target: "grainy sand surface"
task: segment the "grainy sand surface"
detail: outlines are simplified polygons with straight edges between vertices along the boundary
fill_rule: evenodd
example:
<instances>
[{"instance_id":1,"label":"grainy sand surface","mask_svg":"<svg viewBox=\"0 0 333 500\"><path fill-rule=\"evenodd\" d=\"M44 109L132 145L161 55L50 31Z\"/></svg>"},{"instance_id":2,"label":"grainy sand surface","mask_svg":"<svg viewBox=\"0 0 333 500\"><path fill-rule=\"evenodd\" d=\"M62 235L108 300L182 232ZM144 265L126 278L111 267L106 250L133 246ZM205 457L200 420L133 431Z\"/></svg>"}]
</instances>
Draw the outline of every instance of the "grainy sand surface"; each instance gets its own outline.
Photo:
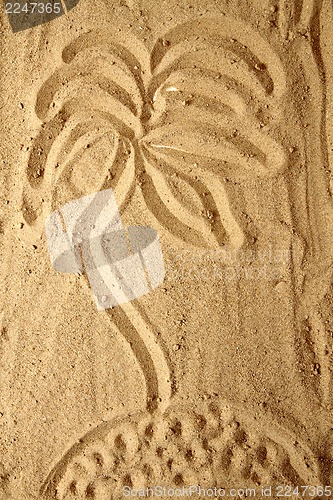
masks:
<instances>
[{"instance_id":1,"label":"grainy sand surface","mask_svg":"<svg viewBox=\"0 0 333 500\"><path fill-rule=\"evenodd\" d=\"M5 500L50 499L123 499L123 486L140 489L150 486L255 488L259 499L262 485L273 486L271 498L279 498L276 486L333 486L332 388L333 318L332 310L333 220L331 193L333 149L333 6L331 0L230 0L138 1L82 0L72 11L48 23L13 34L3 5L1 9L1 69L0 260L1 264L0 411L0 498ZM166 270L164 283L151 293L113 309L97 310L85 275L57 273L50 263L45 232L45 218L66 203L110 187L114 191L124 225L152 226L159 234ZM331 498L318 487L308 498Z\"/></svg>"}]
</instances>

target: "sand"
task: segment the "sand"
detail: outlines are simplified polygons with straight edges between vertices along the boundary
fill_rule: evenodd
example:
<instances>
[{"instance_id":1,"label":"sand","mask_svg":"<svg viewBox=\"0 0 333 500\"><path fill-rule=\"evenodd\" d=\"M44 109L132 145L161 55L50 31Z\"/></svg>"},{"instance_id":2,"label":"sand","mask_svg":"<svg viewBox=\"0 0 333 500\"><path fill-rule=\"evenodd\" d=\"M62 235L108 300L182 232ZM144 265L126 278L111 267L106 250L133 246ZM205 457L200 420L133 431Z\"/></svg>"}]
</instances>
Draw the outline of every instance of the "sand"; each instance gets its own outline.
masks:
<instances>
[{"instance_id":1,"label":"sand","mask_svg":"<svg viewBox=\"0 0 333 500\"><path fill-rule=\"evenodd\" d=\"M168 488L224 488L224 497L245 498L245 488L255 488L256 498L279 498L294 491L294 497L329 498L332 485L332 358L333 354L332 223L333 87L332 42L333 8L331 0L230 0L138 1L82 0L72 11L47 23L14 34L3 7L1 13L1 114L0 257L1 266L0 499L123 499L125 492L160 486ZM60 273L51 267L44 224L51 212L80 197L112 188L124 225L149 226L157 231L165 262L165 279L160 287L126 304L98 312L85 274ZM261 488L272 486L266 497Z\"/></svg>"}]
</instances>

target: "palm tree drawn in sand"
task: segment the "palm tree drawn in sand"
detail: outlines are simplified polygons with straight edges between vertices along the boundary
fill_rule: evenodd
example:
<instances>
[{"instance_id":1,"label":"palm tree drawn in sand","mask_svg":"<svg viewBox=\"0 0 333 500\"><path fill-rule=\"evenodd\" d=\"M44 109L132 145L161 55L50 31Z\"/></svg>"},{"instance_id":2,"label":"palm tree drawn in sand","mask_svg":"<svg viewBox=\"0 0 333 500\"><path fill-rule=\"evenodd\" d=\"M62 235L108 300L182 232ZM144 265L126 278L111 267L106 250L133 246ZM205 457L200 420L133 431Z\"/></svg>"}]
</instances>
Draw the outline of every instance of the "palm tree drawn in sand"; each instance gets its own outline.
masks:
<instances>
[{"instance_id":1,"label":"palm tree drawn in sand","mask_svg":"<svg viewBox=\"0 0 333 500\"><path fill-rule=\"evenodd\" d=\"M175 237L191 245L209 248L227 245L238 250L244 244L246 237L228 199L224 178L238 181L248 176L260 178L277 175L287 166L287 156L279 141L263 127L262 108L269 109L263 121L278 123L280 118L279 104L286 90L286 75L281 60L261 36L242 22L226 17L220 19L204 18L178 26L158 40L150 53L129 33L116 35L111 39L108 33L90 32L73 41L63 52L64 65L42 86L37 98L36 113L44 124L34 143L27 170L29 184L24 194L23 209L27 223L38 227L46 212L57 208L60 193L66 189L71 200L84 195L77 182L73 182L72 173L87 147L91 148L105 140L109 140L111 153L105 160L105 170L100 189L113 188L122 211L129 205L135 186L139 185L148 208L161 226ZM109 315L111 323L129 342L145 376L147 391L147 409L153 415L158 408L162 413L171 403L173 382L166 354L157 343L149 322L136 302L101 313ZM53 488L75 452L71 451L58 470L52 472L44 487L46 492ZM196 200L196 204L186 206L182 199L182 190L175 190L172 181L175 173L179 182ZM45 202L42 208L35 200L37 191L43 192ZM281 32L286 31L282 21ZM51 194L46 200L45 191Z\"/></svg>"},{"instance_id":2,"label":"palm tree drawn in sand","mask_svg":"<svg viewBox=\"0 0 333 500\"><path fill-rule=\"evenodd\" d=\"M99 189L113 188L122 212L128 204L137 181L140 185L147 207L167 231L189 244L208 248L229 245L236 249L242 246L245 236L232 211L221 175L227 170L229 178L240 178L245 175L271 176L285 168L286 156L281 145L262 129L254 111L249 113L244 98L238 90L240 76L244 78L251 92L261 104L269 101L271 113L278 113L278 100L283 94L285 84L281 62L257 34L245 35L242 24L225 20L223 27L212 18L201 22L205 36L196 36L193 22L176 28L157 42L150 56L139 46L137 57L118 42L110 41L109 34L92 32L80 37L63 50L64 65L42 87L37 98L36 113L43 122L42 129L35 141L27 171L30 189L25 192L23 208L27 222L35 224L40 207L33 206L36 190L45 190L45 184L49 187L50 197L44 208L53 210L57 207L59 190L66 190L72 200L85 194L72 181L72 172L87 147L92 148L106 138L110 141L110 155L105 161L105 175ZM165 408L171 397L171 381L166 366L161 367L161 355L156 344L136 307L129 304L111 313L116 326L126 322L119 330L134 333L129 337L146 375L149 402L161 399ZM198 214L180 202L181 192L175 193L170 180L174 174L200 203L202 210ZM219 54L220 66L206 56L213 51ZM232 57L237 57L241 63L235 67ZM230 42L231 33L238 39ZM194 39L197 51L191 49Z\"/></svg>"}]
</instances>

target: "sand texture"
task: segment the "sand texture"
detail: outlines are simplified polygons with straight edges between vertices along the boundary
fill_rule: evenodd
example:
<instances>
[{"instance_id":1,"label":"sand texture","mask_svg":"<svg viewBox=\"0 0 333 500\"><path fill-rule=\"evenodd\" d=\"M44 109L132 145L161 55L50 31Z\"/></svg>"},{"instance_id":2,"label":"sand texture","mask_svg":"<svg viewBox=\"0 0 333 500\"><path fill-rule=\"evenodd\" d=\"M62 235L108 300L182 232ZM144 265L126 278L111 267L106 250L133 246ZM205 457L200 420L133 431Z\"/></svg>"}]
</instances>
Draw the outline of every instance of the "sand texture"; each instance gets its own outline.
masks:
<instances>
[{"instance_id":1,"label":"sand texture","mask_svg":"<svg viewBox=\"0 0 333 500\"><path fill-rule=\"evenodd\" d=\"M333 487L333 235L332 187L333 137L333 7L332 0L80 0L77 6L63 16L30 29L12 32L3 4L1 8L0 281L0 500L86 499L107 500L124 498L124 486L137 489L162 485L175 488L188 487L255 488L259 499L261 486L273 486L271 498L280 498L276 486L317 487L304 498L331 498L319 488ZM98 311L85 273L59 273L51 266L44 221L53 212L81 197L111 188L116 198L123 225L152 227L158 234L165 265L165 281L151 292L115 307Z\"/></svg>"}]
</instances>

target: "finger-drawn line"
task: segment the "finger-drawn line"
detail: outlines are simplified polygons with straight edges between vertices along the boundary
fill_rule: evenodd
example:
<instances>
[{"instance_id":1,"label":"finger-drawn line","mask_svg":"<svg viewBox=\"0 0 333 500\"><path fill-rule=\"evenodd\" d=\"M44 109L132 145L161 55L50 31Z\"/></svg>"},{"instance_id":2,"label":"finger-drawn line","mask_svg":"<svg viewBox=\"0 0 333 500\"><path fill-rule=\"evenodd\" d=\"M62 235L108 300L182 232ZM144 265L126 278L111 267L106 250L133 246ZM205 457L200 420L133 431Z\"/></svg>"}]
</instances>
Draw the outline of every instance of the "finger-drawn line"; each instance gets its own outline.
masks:
<instances>
[{"instance_id":1,"label":"finger-drawn line","mask_svg":"<svg viewBox=\"0 0 333 500\"><path fill-rule=\"evenodd\" d=\"M281 97L285 91L286 87L285 71L279 58L266 41L256 32L238 20L222 17L217 24L215 18L191 21L178 26L164 35L163 40L158 40L152 52L151 61L151 71L158 75L165 68L159 65L165 60L165 67L178 57L181 58L199 42L206 44L208 39L212 50L215 44L219 50L220 46L223 54L226 50L225 42L227 42L227 50L230 50L240 57L244 63L243 71L241 76L242 80L249 72L256 76L252 80L256 88L255 79L262 79L262 75L266 72L270 77L272 83L266 86L266 92L274 92L277 97ZM238 73L238 65L230 64L223 64L224 70ZM219 60L214 58L216 64L219 64ZM167 44L163 45L163 41L167 39ZM205 62L209 63L209 59Z\"/></svg>"}]
</instances>

